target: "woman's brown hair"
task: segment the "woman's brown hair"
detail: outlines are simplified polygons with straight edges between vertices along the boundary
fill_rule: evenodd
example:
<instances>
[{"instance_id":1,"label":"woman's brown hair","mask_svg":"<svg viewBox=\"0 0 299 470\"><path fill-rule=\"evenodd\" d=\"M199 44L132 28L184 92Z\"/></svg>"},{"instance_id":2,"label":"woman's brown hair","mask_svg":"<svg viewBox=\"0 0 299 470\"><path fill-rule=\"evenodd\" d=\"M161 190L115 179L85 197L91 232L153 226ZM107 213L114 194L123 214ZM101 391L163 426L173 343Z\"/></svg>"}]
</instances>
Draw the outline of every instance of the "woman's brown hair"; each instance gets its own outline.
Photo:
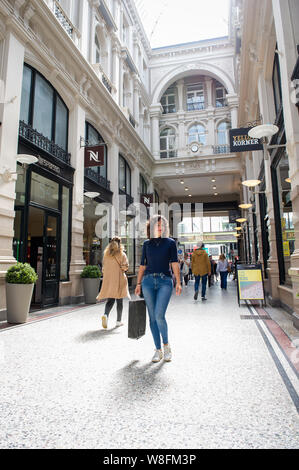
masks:
<instances>
[{"instance_id":1,"label":"woman's brown hair","mask_svg":"<svg viewBox=\"0 0 299 470\"><path fill-rule=\"evenodd\" d=\"M219 256L219 260L224 261L226 258L224 254L223 253Z\"/></svg>"},{"instance_id":2,"label":"woman's brown hair","mask_svg":"<svg viewBox=\"0 0 299 470\"><path fill-rule=\"evenodd\" d=\"M106 248L104 252L104 256L108 255L109 256L114 256L119 253L122 253L123 251L123 246L121 243L121 239L118 237L114 237Z\"/></svg>"},{"instance_id":3,"label":"woman's brown hair","mask_svg":"<svg viewBox=\"0 0 299 470\"><path fill-rule=\"evenodd\" d=\"M169 225L167 220L164 216L160 215L153 215L147 222L146 230L147 232L147 238L150 239L154 238L154 229L156 224L161 221L162 223L162 229L161 238L165 238L169 237Z\"/></svg>"}]
</instances>

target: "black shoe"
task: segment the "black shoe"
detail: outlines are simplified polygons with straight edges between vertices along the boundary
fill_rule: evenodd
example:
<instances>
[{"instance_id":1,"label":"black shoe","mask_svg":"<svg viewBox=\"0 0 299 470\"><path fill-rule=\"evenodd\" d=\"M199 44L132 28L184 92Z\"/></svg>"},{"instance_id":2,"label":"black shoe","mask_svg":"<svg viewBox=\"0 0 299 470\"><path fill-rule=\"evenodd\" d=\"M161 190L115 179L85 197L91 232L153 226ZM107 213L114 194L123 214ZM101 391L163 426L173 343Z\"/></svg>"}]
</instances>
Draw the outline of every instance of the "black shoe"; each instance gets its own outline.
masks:
<instances>
[{"instance_id":1,"label":"black shoe","mask_svg":"<svg viewBox=\"0 0 299 470\"><path fill-rule=\"evenodd\" d=\"M202 301L204 301L208 299L206 297L202 297Z\"/></svg>"},{"instance_id":2,"label":"black shoe","mask_svg":"<svg viewBox=\"0 0 299 470\"><path fill-rule=\"evenodd\" d=\"M198 291L196 291L194 295L194 300L197 300L198 296Z\"/></svg>"}]
</instances>

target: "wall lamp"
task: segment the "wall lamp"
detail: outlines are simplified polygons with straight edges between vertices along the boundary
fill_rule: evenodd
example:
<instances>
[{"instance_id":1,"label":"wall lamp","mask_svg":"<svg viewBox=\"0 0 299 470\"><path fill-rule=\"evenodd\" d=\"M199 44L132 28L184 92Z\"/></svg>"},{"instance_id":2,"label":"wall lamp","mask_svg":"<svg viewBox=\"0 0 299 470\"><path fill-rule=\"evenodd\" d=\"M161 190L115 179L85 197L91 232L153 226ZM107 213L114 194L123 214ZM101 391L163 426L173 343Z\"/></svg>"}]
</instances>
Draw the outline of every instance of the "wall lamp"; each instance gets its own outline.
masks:
<instances>
[{"instance_id":1,"label":"wall lamp","mask_svg":"<svg viewBox=\"0 0 299 470\"><path fill-rule=\"evenodd\" d=\"M36 163L38 160L38 158L32 155L22 154L18 154L16 157L16 162L20 163L22 165L23 169L27 169L28 165ZM7 183L13 180L13 175L17 175L17 172L5 167L0 169L0 175L5 183Z\"/></svg>"},{"instance_id":2,"label":"wall lamp","mask_svg":"<svg viewBox=\"0 0 299 470\"><path fill-rule=\"evenodd\" d=\"M253 138L263 139L264 155L265 160L269 160L268 150L271 149L277 148L286 147L286 144L279 144L269 145L265 139L269 139L279 131L279 129L276 125L270 124L264 124L256 126L249 130L248 135Z\"/></svg>"},{"instance_id":3,"label":"wall lamp","mask_svg":"<svg viewBox=\"0 0 299 470\"><path fill-rule=\"evenodd\" d=\"M98 192L85 192L84 195L85 196L90 199L94 199L100 195L100 193ZM77 202L75 205L78 210L82 210L84 207L84 202Z\"/></svg>"}]
</instances>

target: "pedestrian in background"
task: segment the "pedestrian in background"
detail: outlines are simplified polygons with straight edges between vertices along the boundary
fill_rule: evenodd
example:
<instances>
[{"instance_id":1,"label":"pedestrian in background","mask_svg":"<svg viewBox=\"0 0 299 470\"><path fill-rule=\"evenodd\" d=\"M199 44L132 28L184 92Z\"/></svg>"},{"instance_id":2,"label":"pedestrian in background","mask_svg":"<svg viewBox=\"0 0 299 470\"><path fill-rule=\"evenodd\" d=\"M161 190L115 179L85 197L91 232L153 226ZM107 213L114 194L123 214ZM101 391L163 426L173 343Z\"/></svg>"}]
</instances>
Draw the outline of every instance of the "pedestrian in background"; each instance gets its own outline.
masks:
<instances>
[{"instance_id":1,"label":"pedestrian in background","mask_svg":"<svg viewBox=\"0 0 299 470\"><path fill-rule=\"evenodd\" d=\"M211 264L207 253L204 249L204 243L198 243L199 248L194 251L192 255L191 268L193 273L195 277L195 288L194 300L197 300L199 288L200 279L201 279L202 289L202 301L206 300L205 293L206 295L206 288L208 277L211 273Z\"/></svg>"},{"instance_id":2,"label":"pedestrian in background","mask_svg":"<svg viewBox=\"0 0 299 470\"><path fill-rule=\"evenodd\" d=\"M210 255L209 258L211 266L211 273L208 277L208 285L210 288L213 284L214 286L214 267L215 263L212 257L212 255Z\"/></svg>"},{"instance_id":3,"label":"pedestrian in background","mask_svg":"<svg viewBox=\"0 0 299 470\"><path fill-rule=\"evenodd\" d=\"M117 319L116 326L122 326L123 298L127 297L130 298L127 277L125 273L128 269L129 266L127 257L125 253L119 237L114 237L104 251L103 264L103 280L100 292L96 300L107 299L105 307L105 312L102 318L102 324L103 328L107 329L108 323L108 319L110 312L116 301L117 305Z\"/></svg>"},{"instance_id":4,"label":"pedestrian in background","mask_svg":"<svg viewBox=\"0 0 299 470\"><path fill-rule=\"evenodd\" d=\"M184 278L185 286L187 286L188 285L189 277L190 263L187 252L186 254L185 252L184 256L184 260L183 264L182 273Z\"/></svg>"},{"instance_id":5,"label":"pedestrian in background","mask_svg":"<svg viewBox=\"0 0 299 470\"><path fill-rule=\"evenodd\" d=\"M221 289L227 290L227 286L228 266L228 262L224 254L221 254L217 265L217 272L220 273L221 285Z\"/></svg>"},{"instance_id":6,"label":"pedestrian in background","mask_svg":"<svg viewBox=\"0 0 299 470\"><path fill-rule=\"evenodd\" d=\"M136 295L140 295L141 287L148 311L150 322L150 326L156 349L151 362L159 362L163 357L163 353L161 347L161 337L162 337L164 348L164 360L168 362L172 359L172 353L168 339L168 327L165 315L172 293L173 285L170 264L176 279L176 294L180 295L182 290L180 276L180 269L178 259L177 249L175 240L169 237L169 228L167 219L161 215L154 215L147 223L147 235L148 239L143 243L142 254L135 292Z\"/></svg>"}]
</instances>

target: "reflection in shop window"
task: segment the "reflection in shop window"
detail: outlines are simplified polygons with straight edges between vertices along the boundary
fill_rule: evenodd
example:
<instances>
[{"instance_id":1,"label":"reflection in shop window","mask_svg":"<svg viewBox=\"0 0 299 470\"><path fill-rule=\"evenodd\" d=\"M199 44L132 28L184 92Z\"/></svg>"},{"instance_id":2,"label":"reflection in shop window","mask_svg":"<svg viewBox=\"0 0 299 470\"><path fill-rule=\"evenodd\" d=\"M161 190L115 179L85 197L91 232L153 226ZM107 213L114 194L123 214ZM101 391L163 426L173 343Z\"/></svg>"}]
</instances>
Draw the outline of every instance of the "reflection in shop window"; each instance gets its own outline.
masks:
<instances>
[{"instance_id":1,"label":"reflection in shop window","mask_svg":"<svg viewBox=\"0 0 299 470\"><path fill-rule=\"evenodd\" d=\"M99 203L96 201L86 197L84 197L84 224L83 247L83 257L87 265L96 265L102 270L103 253L109 241L107 237L103 237L106 231L104 231L105 227L101 227L101 220L99 215L96 215L96 209Z\"/></svg>"}]
</instances>

